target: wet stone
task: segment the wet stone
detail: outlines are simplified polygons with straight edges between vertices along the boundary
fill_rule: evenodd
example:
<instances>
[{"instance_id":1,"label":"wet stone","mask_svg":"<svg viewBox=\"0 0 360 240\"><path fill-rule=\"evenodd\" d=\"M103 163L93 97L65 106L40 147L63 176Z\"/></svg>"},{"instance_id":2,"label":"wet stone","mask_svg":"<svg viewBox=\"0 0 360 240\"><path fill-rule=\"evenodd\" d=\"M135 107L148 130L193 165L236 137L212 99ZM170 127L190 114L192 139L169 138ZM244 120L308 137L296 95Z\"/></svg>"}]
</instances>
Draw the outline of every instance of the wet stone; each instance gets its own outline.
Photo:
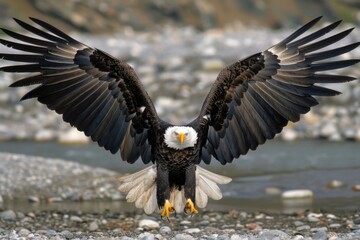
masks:
<instances>
[{"instance_id":1,"label":"wet stone","mask_svg":"<svg viewBox=\"0 0 360 240\"><path fill-rule=\"evenodd\" d=\"M16 213L12 210L6 210L1 212L0 213L0 219L1 219L9 221L17 219L16 218Z\"/></svg>"},{"instance_id":2,"label":"wet stone","mask_svg":"<svg viewBox=\"0 0 360 240\"><path fill-rule=\"evenodd\" d=\"M90 232L91 231L95 231L98 230L99 227L97 221L94 221L90 223L88 228Z\"/></svg>"},{"instance_id":3,"label":"wet stone","mask_svg":"<svg viewBox=\"0 0 360 240\"><path fill-rule=\"evenodd\" d=\"M158 229L160 227L159 223L153 220L149 219L144 219L139 222L139 226L140 228L149 229Z\"/></svg>"},{"instance_id":4,"label":"wet stone","mask_svg":"<svg viewBox=\"0 0 360 240\"><path fill-rule=\"evenodd\" d=\"M360 217L356 218L353 220L354 224L360 224Z\"/></svg>"},{"instance_id":5,"label":"wet stone","mask_svg":"<svg viewBox=\"0 0 360 240\"><path fill-rule=\"evenodd\" d=\"M331 229L337 229L341 227L341 224L337 223L332 223L334 224L330 224L329 227Z\"/></svg>"},{"instance_id":6,"label":"wet stone","mask_svg":"<svg viewBox=\"0 0 360 240\"><path fill-rule=\"evenodd\" d=\"M310 229L311 227L308 225L304 225L296 227L296 230L299 231L305 231Z\"/></svg>"},{"instance_id":7,"label":"wet stone","mask_svg":"<svg viewBox=\"0 0 360 240\"><path fill-rule=\"evenodd\" d=\"M161 234L167 234L171 233L171 228L167 226L162 226L159 231Z\"/></svg>"},{"instance_id":8,"label":"wet stone","mask_svg":"<svg viewBox=\"0 0 360 240\"><path fill-rule=\"evenodd\" d=\"M71 216L70 219L70 221L77 222L83 222L83 219L77 216Z\"/></svg>"},{"instance_id":9,"label":"wet stone","mask_svg":"<svg viewBox=\"0 0 360 240\"><path fill-rule=\"evenodd\" d=\"M314 240L327 240L327 233L324 231L318 231L314 233L312 237Z\"/></svg>"},{"instance_id":10,"label":"wet stone","mask_svg":"<svg viewBox=\"0 0 360 240\"><path fill-rule=\"evenodd\" d=\"M192 240L195 238L191 236L192 235L186 234L176 234L175 236L175 240Z\"/></svg>"},{"instance_id":11,"label":"wet stone","mask_svg":"<svg viewBox=\"0 0 360 240\"><path fill-rule=\"evenodd\" d=\"M185 229L184 232L187 233L192 234L201 232L202 231L198 228L187 228L189 229Z\"/></svg>"},{"instance_id":12,"label":"wet stone","mask_svg":"<svg viewBox=\"0 0 360 240\"><path fill-rule=\"evenodd\" d=\"M74 234L67 230L65 230L61 232L60 235L66 238L71 239L74 237Z\"/></svg>"}]
</instances>

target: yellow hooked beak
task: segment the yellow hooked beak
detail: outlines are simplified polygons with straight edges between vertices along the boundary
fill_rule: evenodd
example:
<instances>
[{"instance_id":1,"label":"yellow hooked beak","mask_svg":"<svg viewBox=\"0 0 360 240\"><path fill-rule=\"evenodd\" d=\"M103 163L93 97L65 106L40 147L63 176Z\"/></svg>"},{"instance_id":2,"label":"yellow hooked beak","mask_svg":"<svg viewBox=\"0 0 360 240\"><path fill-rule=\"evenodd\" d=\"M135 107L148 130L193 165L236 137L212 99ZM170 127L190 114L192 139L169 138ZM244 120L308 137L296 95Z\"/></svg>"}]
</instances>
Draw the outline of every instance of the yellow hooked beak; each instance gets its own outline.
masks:
<instances>
[{"instance_id":1,"label":"yellow hooked beak","mask_svg":"<svg viewBox=\"0 0 360 240\"><path fill-rule=\"evenodd\" d=\"M184 133L179 133L178 137L181 145L182 144L183 144L185 140L185 136L186 137Z\"/></svg>"}]
</instances>

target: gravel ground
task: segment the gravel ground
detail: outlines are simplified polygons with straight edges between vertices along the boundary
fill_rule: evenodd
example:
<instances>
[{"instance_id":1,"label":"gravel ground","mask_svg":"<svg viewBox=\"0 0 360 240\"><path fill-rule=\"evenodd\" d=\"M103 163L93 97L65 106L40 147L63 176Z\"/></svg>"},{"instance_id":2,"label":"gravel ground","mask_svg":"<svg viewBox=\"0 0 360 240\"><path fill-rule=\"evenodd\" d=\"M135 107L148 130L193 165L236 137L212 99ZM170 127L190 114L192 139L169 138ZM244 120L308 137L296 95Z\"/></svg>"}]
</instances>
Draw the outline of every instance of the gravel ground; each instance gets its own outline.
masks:
<instances>
[{"instance_id":1,"label":"gravel ground","mask_svg":"<svg viewBox=\"0 0 360 240\"><path fill-rule=\"evenodd\" d=\"M171 223L154 215L150 217L143 214L137 214L133 212L113 212L107 211L100 213L87 213L72 211L66 211L16 212L12 210L6 210L0 213L0 239L97 239L101 240L110 239L207 239L305 239L360 239L360 213L344 214L301 212L289 215L281 214L250 213L237 211L223 212L205 211L194 217L180 215L175 218L171 218Z\"/></svg>"},{"instance_id":2,"label":"gravel ground","mask_svg":"<svg viewBox=\"0 0 360 240\"><path fill-rule=\"evenodd\" d=\"M103 202L109 201L122 202L123 196L117 191L118 173L99 168L94 168L58 159L48 159L23 155L0 153L0 239L122 239L289 239L360 239L360 211L344 212L313 212L301 211L291 214L283 214L239 211L237 210L225 211L202 210L200 214L192 217L180 214L176 217L172 217L170 222L160 219L159 214L148 216L144 214L139 210L135 211L123 207L118 210L98 210L94 208L86 211L72 210L63 210L71 203L85 204L92 201ZM23 200L33 203L26 210L17 207L16 202ZM35 206L48 205L57 206L60 201L62 205L62 210L55 209L45 210Z\"/></svg>"}]
</instances>

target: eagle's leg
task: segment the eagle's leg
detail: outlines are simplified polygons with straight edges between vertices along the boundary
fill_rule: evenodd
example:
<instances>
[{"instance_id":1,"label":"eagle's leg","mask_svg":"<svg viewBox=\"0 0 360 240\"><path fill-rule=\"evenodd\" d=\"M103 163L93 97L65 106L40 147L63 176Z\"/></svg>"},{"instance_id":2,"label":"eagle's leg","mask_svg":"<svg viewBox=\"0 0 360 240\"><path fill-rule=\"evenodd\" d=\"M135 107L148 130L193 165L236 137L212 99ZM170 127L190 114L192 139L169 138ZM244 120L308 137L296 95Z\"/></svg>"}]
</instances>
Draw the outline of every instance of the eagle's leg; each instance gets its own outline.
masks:
<instances>
[{"instance_id":1,"label":"eagle's leg","mask_svg":"<svg viewBox=\"0 0 360 240\"><path fill-rule=\"evenodd\" d=\"M159 208L163 208L163 210L161 214L161 218L166 217L168 220L171 212L175 212L175 210L172 206L169 200L170 196L169 175L169 173L167 169L163 167L158 165L157 168L157 201Z\"/></svg>"},{"instance_id":2,"label":"eagle's leg","mask_svg":"<svg viewBox=\"0 0 360 240\"><path fill-rule=\"evenodd\" d=\"M196 214L198 213L198 211L195 207L195 199L196 191L195 193L196 185L196 178L195 174L196 166L194 165L190 165L186 170L185 175L185 179L184 192L186 200L186 204L184 210L185 213Z\"/></svg>"}]
</instances>

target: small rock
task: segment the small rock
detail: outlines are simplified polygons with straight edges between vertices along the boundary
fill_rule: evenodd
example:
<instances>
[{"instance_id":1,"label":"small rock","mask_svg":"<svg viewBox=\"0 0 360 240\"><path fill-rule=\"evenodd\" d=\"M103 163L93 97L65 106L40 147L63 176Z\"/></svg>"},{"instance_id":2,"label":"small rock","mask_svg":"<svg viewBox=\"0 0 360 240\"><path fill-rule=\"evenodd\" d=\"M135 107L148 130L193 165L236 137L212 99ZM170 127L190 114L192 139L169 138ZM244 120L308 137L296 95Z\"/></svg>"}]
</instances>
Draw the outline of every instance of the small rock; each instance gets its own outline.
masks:
<instances>
[{"instance_id":1,"label":"small rock","mask_svg":"<svg viewBox=\"0 0 360 240\"><path fill-rule=\"evenodd\" d=\"M294 225L298 227L299 226L305 225L304 224L304 223L300 221L296 221L295 220Z\"/></svg>"},{"instance_id":2,"label":"small rock","mask_svg":"<svg viewBox=\"0 0 360 240\"><path fill-rule=\"evenodd\" d=\"M262 228L259 224L255 223L248 223L250 224L246 224L246 228L252 231L258 231L262 230Z\"/></svg>"},{"instance_id":3,"label":"small rock","mask_svg":"<svg viewBox=\"0 0 360 240\"><path fill-rule=\"evenodd\" d=\"M28 202L31 203L36 203L40 202L40 201L39 197L35 196L29 196L28 198Z\"/></svg>"},{"instance_id":4,"label":"small rock","mask_svg":"<svg viewBox=\"0 0 360 240\"><path fill-rule=\"evenodd\" d=\"M95 231L98 230L99 227L97 221L94 221L90 223L88 228L90 232L91 231Z\"/></svg>"},{"instance_id":5,"label":"small rock","mask_svg":"<svg viewBox=\"0 0 360 240\"><path fill-rule=\"evenodd\" d=\"M58 142L61 144L86 144L89 142L89 138L85 136L82 132L78 131L76 128L72 128L66 132L62 132L59 136L58 138Z\"/></svg>"},{"instance_id":6,"label":"small rock","mask_svg":"<svg viewBox=\"0 0 360 240\"><path fill-rule=\"evenodd\" d=\"M186 220L184 220L179 223L182 225L191 225L192 223L193 222Z\"/></svg>"},{"instance_id":7,"label":"small rock","mask_svg":"<svg viewBox=\"0 0 360 240\"><path fill-rule=\"evenodd\" d=\"M281 194L281 190L278 188L273 187L269 187L265 189L265 194L270 195L279 195Z\"/></svg>"},{"instance_id":8,"label":"small rock","mask_svg":"<svg viewBox=\"0 0 360 240\"><path fill-rule=\"evenodd\" d=\"M53 131L49 129L41 129L35 134L34 139L35 141L40 142L50 141L55 139L55 135L54 131Z\"/></svg>"},{"instance_id":9,"label":"small rock","mask_svg":"<svg viewBox=\"0 0 360 240\"><path fill-rule=\"evenodd\" d=\"M298 235L294 235L296 236L290 239L292 240L300 240L304 239L304 236L297 234Z\"/></svg>"},{"instance_id":10,"label":"small rock","mask_svg":"<svg viewBox=\"0 0 360 240\"><path fill-rule=\"evenodd\" d=\"M360 217L356 218L353 220L354 224L360 224Z\"/></svg>"},{"instance_id":11,"label":"small rock","mask_svg":"<svg viewBox=\"0 0 360 240\"><path fill-rule=\"evenodd\" d=\"M298 231L303 231L311 229L310 228L310 226L308 225L304 225L296 227L297 232Z\"/></svg>"},{"instance_id":12,"label":"small rock","mask_svg":"<svg viewBox=\"0 0 360 240\"><path fill-rule=\"evenodd\" d=\"M61 232L60 235L61 235L68 239L72 239L74 236L74 234L67 230L65 230Z\"/></svg>"},{"instance_id":13,"label":"small rock","mask_svg":"<svg viewBox=\"0 0 360 240\"><path fill-rule=\"evenodd\" d=\"M308 216L307 219L309 222L318 222L320 219L316 217L312 216Z\"/></svg>"},{"instance_id":14,"label":"small rock","mask_svg":"<svg viewBox=\"0 0 360 240\"><path fill-rule=\"evenodd\" d=\"M52 197L48 198L47 202L48 200L48 203L53 203L62 202L63 201L61 197Z\"/></svg>"},{"instance_id":15,"label":"small rock","mask_svg":"<svg viewBox=\"0 0 360 240\"><path fill-rule=\"evenodd\" d=\"M55 230L51 229L46 229L48 230L44 230L44 235L49 236L47 237L51 237L57 235L57 232Z\"/></svg>"},{"instance_id":16,"label":"small rock","mask_svg":"<svg viewBox=\"0 0 360 240\"><path fill-rule=\"evenodd\" d=\"M162 226L159 230L160 233L163 234L167 234L171 233L171 228L167 226Z\"/></svg>"},{"instance_id":17,"label":"small rock","mask_svg":"<svg viewBox=\"0 0 360 240\"><path fill-rule=\"evenodd\" d=\"M298 134L294 129L290 128L286 128L282 131L281 136L282 140L289 142L294 141L297 139L298 139Z\"/></svg>"},{"instance_id":18,"label":"small rock","mask_svg":"<svg viewBox=\"0 0 360 240\"><path fill-rule=\"evenodd\" d=\"M360 185L354 185L354 187L353 185L351 189L354 191L360 191Z\"/></svg>"},{"instance_id":19,"label":"small rock","mask_svg":"<svg viewBox=\"0 0 360 240\"><path fill-rule=\"evenodd\" d=\"M191 234L195 233L199 233L201 230L198 228L187 228L189 229L185 229L184 232L187 233Z\"/></svg>"},{"instance_id":20,"label":"small rock","mask_svg":"<svg viewBox=\"0 0 360 240\"><path fill-rule=\"evenodd\" d=\"M192 235L184 234L176 234L175 236L175 240L192 240L195 238L191 236Z\"/></svg>"},{"instance_id":21,"label":"small rock","mask_svg":"<svg viewBox=\"0 0 360 240\"><path fill-rule=\"evenodd\" d=\"M327 214L326 217L328 219L337 219L337 217L333 214Z\"/></svg>"},{"instance_id":22,"label":"small rock","mask_svg":"<svg viewBox=\"0 0 360 240\"><path fill-rule=\"evenodd\" d=\"M1 219L9 221L17 219L16 218L16 213L12 210L6 210L1 212L0 213L0 219Z\"/></svg>"},{"instance_id":23,"label":"small rock","mask_svg":"<svg viewBox=\"0 0 360 240\"><path fill-rule=\"evenodd\" d=\"M337 229L341 227L341 224L337 223L332 223L334 224L330 224L329 227L331 229Z\"/></svg>"},{"instance_id":24,"label":"small rock","mask_svg":"<svg viewBox=\"0 0 360 240\"><path fill-rule=\"evenodd\" d=\"M343 187L345 184L341 181L337 180L334 180L330 181L327 185L327 187L331 189Z\"/></svg>"},{"instance_id":25,"label":"small rock","mask_svg":"<svg viewBox=\"0 0 360 240\"><path fill-rule=\"evenodd\" d=\"M26 237L27 236L31 233L28 229L22 228L18 233L19 236Z\"/></svg>"},{"instance_id":26,"label":"small rock","mask_svg":"<svg viewBox=\"0 0 360 240\"><path fill-rule=\"evenodd\" d=\"M138 237L139 240L154 240L155 238L156 237L152 234L147 232L140 234Z\"/></svg>"},{"instance_id":27,"label":"small rock","mask_svg":"<svg viewBox=\"0 0 360 240\"><path fill-rule=\"evenodd\" d=\"M71 216L70 219L70 221L77 222L83 222L83 219L77 216Z\"/></svg>"},{"instance_id":28,"label":"small rock","mask_svg":"<svg viewBox=\"0 0 360 240\"><path fill-rule=\"evenodd\" d=\"M139 222L139 226L140 228L149 229L158 229L160 227L159 223L153 220L149 219L144 219Z\"/></svg>"},{"instance_id":29,"label":"small rock","mask_svg":"<svg viewBox=\"0 0 360 240\"><path fill-rule=\"evenodd\" d=\"M317 228L311 228L310 231L313 232L327 232L328 228L327 230L327 227L321 227Z\"/></svg>"},{"instance_id":30,"label":"small rock","mask_svg":"<svg viewBox=\"0 0 360 240\"><path fill-rule=\"evenodd\" d=\"M204 221L200 221L199 224L199 226L207 226L211 223L209 221L205 220Z\"/></svg>"},{"instance_id":31,"label":"small rock","mask_svg":"<svg viewBox=\"0 0 360 240\"><path fill-rule=\"evenodd\" d=\"M313 234L312 238L315 240L327 240L327 233L324 231L317 231Z\"/></svg>"},{"instance_id":32,"label":"small rock","mask_svg":"<svg viewBox=\"0 0 360 240\"><path fill-rule=\"evenodd\" d=\"M302 189L298 189L300 190L289 190L282 193L282 198L285 199L303 198L313 198L313 192L310 190Z\"/></svg>"},{"instance_id":33,"label":"small rock","mask_svg":"<svg viewBox=\"0 0 360 240\"><path fill-rule=\"evenodd\" d=\"M290 238L290 236L286 233L282 231L278 230L264 230L260 232L259 237L261 237L261 239L273 239L286 240Z\"/></svg>"}]
</instances>

